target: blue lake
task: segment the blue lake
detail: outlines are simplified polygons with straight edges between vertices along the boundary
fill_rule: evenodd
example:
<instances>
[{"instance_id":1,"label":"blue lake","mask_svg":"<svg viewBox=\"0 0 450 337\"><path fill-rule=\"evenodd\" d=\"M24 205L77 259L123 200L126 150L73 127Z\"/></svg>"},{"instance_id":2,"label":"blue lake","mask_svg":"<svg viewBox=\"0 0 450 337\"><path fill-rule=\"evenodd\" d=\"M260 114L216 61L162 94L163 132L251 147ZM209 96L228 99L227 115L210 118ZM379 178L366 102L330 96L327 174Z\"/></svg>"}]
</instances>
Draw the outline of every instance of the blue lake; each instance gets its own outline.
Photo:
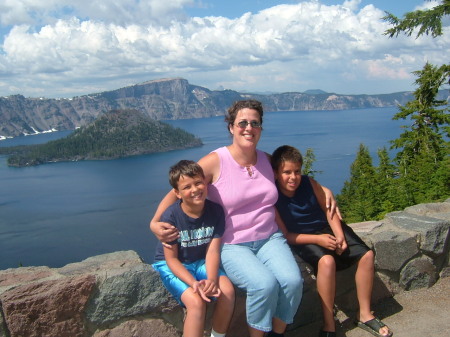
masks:
<instances>
[{"instance_id":1,"label":"blue lake","mask_svg":"<svg viewBox=\"0 0 450 337\"><path fill-rule=\"evenodd\" d=\"M167 121L172 125L182 128L202 138L204 145L198 148L106 161L91 161L56 163L24 168L7 167L5 155L0 157L0 269L14 268L21 264L25 266L46 265L52 267L58 267L96 255L121 250L134 250L147 262L152 263L155 239L149 229L148 224L160 200L170 188L167 177L168 168L180 159L190 159L197 160L211 151L230 142L223 116L213 118ZM316 158L313 169L323 171L315 178L338 194L349 175L349 169L361 142L369 147L375 164L377 163L377 149L390 146L389 141L397 138L405 121L391 121L397 108L381 108L334 111L309 111L264 113L264 128L259 148L270 153L277 147L284 144L293 145L305 153L307 148L313 148ZM57 132L49 134L21 137L0 141L0 146L40 143L65 136L69 132Z\"/></svg>"}]
</instances>

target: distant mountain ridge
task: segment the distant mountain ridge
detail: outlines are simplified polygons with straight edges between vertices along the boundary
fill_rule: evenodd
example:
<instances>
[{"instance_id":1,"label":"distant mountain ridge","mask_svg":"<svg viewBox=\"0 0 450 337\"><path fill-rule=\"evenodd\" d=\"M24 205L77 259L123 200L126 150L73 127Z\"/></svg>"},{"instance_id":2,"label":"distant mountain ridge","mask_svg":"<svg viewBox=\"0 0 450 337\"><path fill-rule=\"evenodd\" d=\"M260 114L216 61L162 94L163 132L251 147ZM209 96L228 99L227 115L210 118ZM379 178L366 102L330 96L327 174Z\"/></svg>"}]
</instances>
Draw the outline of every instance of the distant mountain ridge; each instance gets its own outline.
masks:
<instances>
[{"instance_id":1,"label":"distant mountain ridge","mask_svg":"<svg viewBox=\"0 0 450 337\"><path fill-rule=\"evenodd\" d=\"M100 114L111 110L122 109L136 109L156 120L164 120L208 117L223 115L231 104L237 100L252 98L262 101L266 111L319 110L336 110L358 108L383 107L404 104L413 98L411 92L406 92L378 95L342 95L313 90L307 93L254 94L248 93L241 93L231 90L210 90L206 88L190 84L186 79L174 78L149 81L115 90L63 99L29 98L19 95L0 97L0 138L51 131L72 130L93 122Z\"/></svg>"}]
</instances>

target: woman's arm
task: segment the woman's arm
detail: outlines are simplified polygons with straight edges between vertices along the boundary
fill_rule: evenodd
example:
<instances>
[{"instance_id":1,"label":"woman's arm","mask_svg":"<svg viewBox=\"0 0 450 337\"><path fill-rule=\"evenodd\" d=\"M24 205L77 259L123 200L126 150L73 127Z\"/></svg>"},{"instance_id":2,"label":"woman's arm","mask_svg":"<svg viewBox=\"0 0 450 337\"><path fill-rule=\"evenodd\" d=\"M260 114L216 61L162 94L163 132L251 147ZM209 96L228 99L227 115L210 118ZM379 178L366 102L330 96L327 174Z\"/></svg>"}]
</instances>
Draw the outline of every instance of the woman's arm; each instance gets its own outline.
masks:
<instances>
[{"instance_id":1,"label":"woman's arm","mask_svg":"<svg viewBox=\"0 0 450 337\"><path fill-rule=\"evenodd\" d=\"M315 180L313 178L309 177L312 185L314 189L321 188L325 196L325 205L326 209L330 211L331 218L334 218L334 215L337 215L338 219L342 221L342 217L338 206L332 191L326 187L321 185Z\"/></svg>"},{"instance_id":2,"label":"woman's arm","mask_svg":"<svg viewBox=\"0 0 450 337\"><path fill-rule=\"evenodd\" d=\"M202 157L198 162L198 163L202 168L205 176L205 180L207 184L210 184L216 181L219 173L220 171L220 160L218 155L216 152L212 152Z\"/></svg>"},{"instance_id":3,"label":"woman's arm","mask_svg":"<svg viewBox=\"0 0 450 337\"><path fill-rule=\"evenodd\" d=\"M174 241L178 239L179 235L178 231L175 226L164 222L160 222L161 216L167 208L177 200L176 194L173 189L162 199L150 223L150 229L161 242L165 243Z\"/></svg>"}]
</instances>

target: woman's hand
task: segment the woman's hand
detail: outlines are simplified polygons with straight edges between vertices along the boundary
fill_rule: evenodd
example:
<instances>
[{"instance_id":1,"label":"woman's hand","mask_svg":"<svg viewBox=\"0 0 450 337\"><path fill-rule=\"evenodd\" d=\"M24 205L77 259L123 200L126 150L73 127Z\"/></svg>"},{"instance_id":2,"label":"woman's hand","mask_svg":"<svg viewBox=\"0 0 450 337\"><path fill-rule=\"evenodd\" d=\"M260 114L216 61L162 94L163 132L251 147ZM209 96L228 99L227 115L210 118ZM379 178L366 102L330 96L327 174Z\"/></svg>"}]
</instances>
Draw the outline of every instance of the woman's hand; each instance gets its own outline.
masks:
<instances>
[{"instance_id":1,"label":"woman's hand","mask_svg":"<svg viewBox=\"0 0 450 337\"><path fill-rule=\"evenodd\" d=\"M342 220L342 216L341 214L335 198L331 190L323 186L322 187L322 188L325 194L326 200L326 207L330 212L331 220L336 214L340 220Z\"/></svg>"},{"instance_id":2,"label":"woman's hand","mask_svg":"<svg viewBox=\"0 0 450 337\"><path fill-rule=\"evenodd\" d=\"M151 225L152 232L154 233L158 240L162 242L164 246L168 248L171 246L167 244L167 243L175 241L180 237L179 233L176 227L168 223L164 222L152 222Z\"/></svg>"}]
</instances>

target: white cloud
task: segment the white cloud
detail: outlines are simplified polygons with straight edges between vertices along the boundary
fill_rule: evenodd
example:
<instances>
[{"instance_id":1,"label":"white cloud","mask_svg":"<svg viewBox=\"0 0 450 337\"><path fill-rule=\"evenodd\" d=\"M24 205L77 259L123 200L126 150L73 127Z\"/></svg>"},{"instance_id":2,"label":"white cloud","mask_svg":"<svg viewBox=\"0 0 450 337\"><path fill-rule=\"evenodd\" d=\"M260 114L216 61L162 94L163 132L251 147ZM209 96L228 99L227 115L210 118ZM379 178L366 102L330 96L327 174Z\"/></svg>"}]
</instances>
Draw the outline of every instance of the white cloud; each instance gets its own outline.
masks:
<instances>
[{"instance_id":1,"label":"white cloud","mask_svg":"<svg viewBox=\"0 0 450 337\"><path fill-rule=\"evenodd\" d=\"M395 57L387 53L383 59L372 60L368 60L362 61L356 59L354 63L362 70L362 72L368 79L373 78L377 79L377 78L386 80L393 79L411 79L411 74L404 68L405 60L401 57Z\"/></svg>"},{"instance_id":2,"label":"white cloud","mask_svg":"<svg viewBox=\"0 0 450 337\"><path fill-rule=\"evenodd\" d=\"M179 19L183 17L183 7L194 4L194 0L172 0L168 1L154 0L139 1L135 0L79 0L75 1L71 0L4 0L0 7L0 24L5 25L31 24L40 25L44 25L55 22L56 18L67 18L74 16L95 21L104 21L118 25L159 23L157 24L168 23L174 19Z\"/></svg>"},{"instance_id":3,"label":"white cloud","mask_svg":"<svg viewBox=\"0 0 450 337\"><path fill-rule=\"evenodd\" d=\"M426 0L428 1L424 1L422 5L417 6L414 10L423 10L430 9L440 4L441 4L442 1L440 0Z\"/></svg>"},{"instance_id":4,"label":"white cloud","mask_svg":"<svg viewBox=\"0 0 450 337\"><path fill-rule=\"evenodd\" d=\"M385 13L371 5L358 10L359 0L346 1L341 5L325 6L316 1L304 2L293 5L279 5L254 14L248 13L234 20L222 17L188 18L182 15L184 6L194 4L192 0L164 1L155 0L149 1L119 0L109 1L57 1L8 0L0 6L0 20L3 25L15 24L5 38L0 54L0 94L20 93L32 96L40 96L50 92L55 96L83 94L111 89L162 77L185 77L192 83L215 89L220 86L237 90L268 91L297 91L315 88L331 91L361 93L365 82L367 90L375 91L381 80L393 80L392 85L404 85L398 90L408 90L412 81L411 72L421 68L425 59L440 63L447 62L444 57L449 54L449 31L440 39L425 37L418 39L401 36L391 40L382 34L389 26L380 19ZM377 89L383 93L384 86Z\"/></svg>"}]
</instances>

